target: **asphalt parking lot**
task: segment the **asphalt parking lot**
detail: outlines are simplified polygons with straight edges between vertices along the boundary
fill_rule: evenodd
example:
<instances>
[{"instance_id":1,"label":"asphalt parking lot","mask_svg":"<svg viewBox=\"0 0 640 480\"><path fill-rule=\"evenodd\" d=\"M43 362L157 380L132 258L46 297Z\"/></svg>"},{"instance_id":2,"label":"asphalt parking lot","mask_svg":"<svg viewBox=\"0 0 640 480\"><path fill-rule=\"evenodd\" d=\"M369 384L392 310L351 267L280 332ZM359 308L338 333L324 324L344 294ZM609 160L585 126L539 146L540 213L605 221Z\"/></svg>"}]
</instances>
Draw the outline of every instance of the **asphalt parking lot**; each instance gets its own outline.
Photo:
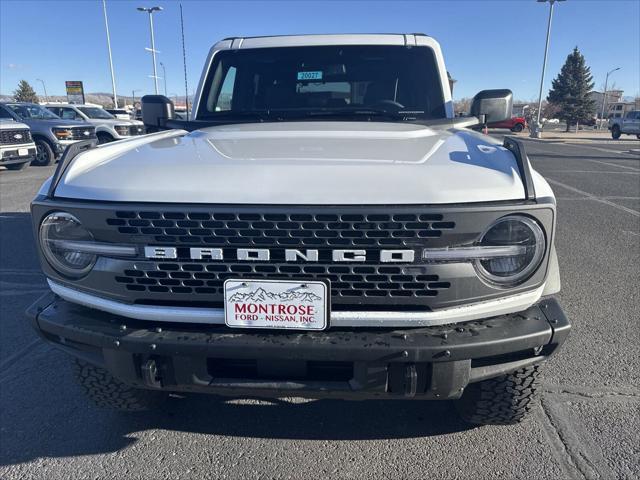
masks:
<instances>
[{"instance_id":1,"label":"asphalt parking lot","mask_svg":"<svg viewBox=\"0 0 640 480\"><path fill-rule=\"evenodd\" d=\"M165 412L125 415L96 409L87 403L72 379L67 356L38 341L22 312L47 289L36 258L27 205L53 167L0 172L0 429L0 477L5 479L132 478L417 478L630 479L640 477L640 321L640 157L630 150L640 148L640 142L630 137L616 142L606 140L572 144L561 141L526 141L533 166L549 180L558 200L558 231L556 243L564 286L559 299L573 324L573 332L563 350L545 367L542 400L531 421L511 427L469 427L455 418L451 403L374 401L360 402L234 399L224 401L205 396L173 401Z\"/></svg>"}]
</instances>

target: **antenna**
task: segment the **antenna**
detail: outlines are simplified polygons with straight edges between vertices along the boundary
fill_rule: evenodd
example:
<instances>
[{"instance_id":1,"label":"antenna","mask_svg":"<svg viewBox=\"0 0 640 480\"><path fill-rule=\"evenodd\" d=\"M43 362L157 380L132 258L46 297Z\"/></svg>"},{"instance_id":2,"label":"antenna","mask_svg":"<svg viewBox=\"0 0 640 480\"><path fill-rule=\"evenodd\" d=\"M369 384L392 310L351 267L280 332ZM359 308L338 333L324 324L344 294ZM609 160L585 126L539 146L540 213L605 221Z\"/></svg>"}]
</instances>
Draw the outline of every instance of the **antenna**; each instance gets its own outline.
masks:
<instances>
[{"instance_id":1,"label":"antenna","mask_svg":"<svg viewBox=\"0 0 640 480\"><path fill-rule=\"evenodd\" d=\"M181 31L182 39L183 61L184 68L185 90L185 102L186 106L187 120L190 117L189 112L188 87L187 78L186 55L185 42L184 31L183 12L182 5L180 2L180 15Z\"/></svg>"}]
</instances>

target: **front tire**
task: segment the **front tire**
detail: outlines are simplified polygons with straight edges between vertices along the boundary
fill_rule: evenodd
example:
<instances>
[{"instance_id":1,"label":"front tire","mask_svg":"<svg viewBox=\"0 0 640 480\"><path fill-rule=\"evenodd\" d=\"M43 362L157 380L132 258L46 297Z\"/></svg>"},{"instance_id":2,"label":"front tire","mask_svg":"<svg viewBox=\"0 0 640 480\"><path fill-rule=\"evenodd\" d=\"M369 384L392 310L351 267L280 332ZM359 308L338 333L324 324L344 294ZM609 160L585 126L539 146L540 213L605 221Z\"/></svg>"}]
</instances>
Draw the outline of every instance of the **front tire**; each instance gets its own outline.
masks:
<instances>
[{"instance_id":1,"label":"front tire","mask_svg":"<svg viewBox=\"0 0 640 480\"><path fill-rule=\"evenodd\" d=\"M47 141L40 139L35 139L36 151L36 155L35 159L31 163L32 165L39 166L48 166L54 163L55 157L53 150Z\"/></svg>"},{"instance_id":2,"label":"front tire","mask_svg":"<svg viewBox=\"0 0 640 480\"><path fill-rule=\"evenodd\" d=\"M28 161L23 163L13 164L5 165L8 170L18 171L23 170L28 167L30 162L29 163Z\"/></svg>"},{"instance_id":3,"label":"front tire","mask_svg":"<svg viewBox=\"0 0 640 480\"><path fill-rule=\"evenodd\" d=\"M618 125L614 125L611 130L613 140L614 139L619 139L621 135L621 131L619 126Z\"/></svg>"},{"instance_id":4,"label":"front tire","mask_svg":"<svg viewBox=\"0 0 640 480\"><path fill-rule=\"evenodd\" d=\"M535 396L538 385L539 365L523 368L512 373L469 385L461 398L456 401L456 408L460 416L469 423L490 425L507 425L519 423L528 415L535 403Z\"/></svg>"},{"instance_id":5,"label":"front tire","mask_svg":"<svg viewBox=\"0 0 640 480\"><path fill-rule=\"evenodd\" d=\"M162 406L168 396L162 392L140 389L126 385L114 377L106 370L78 359L74 359L73 368L76 380L83 389L86 396L98 407L127 412L132 412L156 409Z\"/></svg>"},{"instance_id":6,"label":"front tire","mask_svg":"<svg viewBox=\"0 0 640 480\"><path fill-rule=\"evenodd\" d=\"M512 127L511 131L514 132L518 133L523 131L524 130L524 126L522 123L518 123Z\"/></svg>"}]
</instances>

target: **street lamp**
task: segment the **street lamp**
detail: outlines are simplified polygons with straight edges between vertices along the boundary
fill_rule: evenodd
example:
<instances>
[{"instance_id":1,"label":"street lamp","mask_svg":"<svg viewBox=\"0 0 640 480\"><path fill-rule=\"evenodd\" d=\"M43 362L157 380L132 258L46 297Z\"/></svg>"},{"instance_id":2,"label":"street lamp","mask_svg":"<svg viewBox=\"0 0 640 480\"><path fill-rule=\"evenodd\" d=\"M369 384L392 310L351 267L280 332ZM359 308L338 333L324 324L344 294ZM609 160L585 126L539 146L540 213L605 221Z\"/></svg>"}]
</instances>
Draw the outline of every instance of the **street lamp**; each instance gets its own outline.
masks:
<instances>
[{"instance_id":1,"label":"street lamp","mask_svg":"<svg viewBox=\"0 0 640 480\"><path fill-rule=\"evenodd\" d=\"M45 82L41 79L36 79L36 81L38 81L42 83L43 88L45 96L45 99L47 103L49 102L47 93L46 88Z\"/></svg>"},{"instance_id":2,"label":"street lamp","mask_svg":"<svg viewBox=\"0 0 640 480\"><path fill-rule=\"evenodd\" d=\"M608 78L610 74L616 71L621 69L621 67L618 67L608 72L607 71L606 77L603 95L603 98L601 114L601 119L598 130L601 130L604 119L604 113L606 101L607 94Z\"/></svg>"},{"instance_id":3,"label":"street lamp","mask_svg":"<svg viewBox=\"0 0 640 480\"><path fill-rule=\"evenodd\" d=\"M152 16L154 12L158 12L163 10L162 7L155 6L149 8L141 7L137 7L137 10L148 13L149 15L150 32L151 38L151 49L153 65L153 75L155 90L155 94L158 95L158 89L156 61L156 57L153 22Z\"/></svg>"},{"instance_id":4,"label":"street lamp","mask_svg":"<svg viewBox=\"0 0 640 480\"><path fill-rule=\"evenodd\" d=\"M542 94L545 75L548 52L549 45L550 39L550 35L553 12L554 4L555 2L566 1L564 0L536 0L540 3L550 2L550 9L549 13L547 30L545 48L542 72L539 92L538 109L537 116L536 125L531 134L532 137L539 135L540 122L542 105Z\"/></svg>"},{"instance_id":5,"label":"street lamp","mask_svg":"<svg viewBox=\"0 0 640 480\"><path fill-rule=\"evenodd\" d=\"M113 94L114 108L118 108L117 94L116 91L115 77L112 59L112 53L110 41L110 37L106 6L106 0L103 0L103 10L105 23L108 51L110 68Z\"/></svg>"},{"instance_id":6,"label":"street lamp","mask_svg":"<svg viewBox=\"0 0 640 480\"><path fill-rule=\"evenodd\" d=\"M142 90L138 89L135 89L133 90L132 91L132 105L135 111L135 93Z\"/></svg>"},{"instance_id":7,"label":"street lamp","mask_svg":"<svg viewBox=\"0 0 640 480\"><path fill-rule=\"evenodd\" d=\"M160 66L162 67L163 71L164 89L164 95L167 96L167 83L165 64L164 66L163 62L160 62Z\"/></svg>"}]
</instances>

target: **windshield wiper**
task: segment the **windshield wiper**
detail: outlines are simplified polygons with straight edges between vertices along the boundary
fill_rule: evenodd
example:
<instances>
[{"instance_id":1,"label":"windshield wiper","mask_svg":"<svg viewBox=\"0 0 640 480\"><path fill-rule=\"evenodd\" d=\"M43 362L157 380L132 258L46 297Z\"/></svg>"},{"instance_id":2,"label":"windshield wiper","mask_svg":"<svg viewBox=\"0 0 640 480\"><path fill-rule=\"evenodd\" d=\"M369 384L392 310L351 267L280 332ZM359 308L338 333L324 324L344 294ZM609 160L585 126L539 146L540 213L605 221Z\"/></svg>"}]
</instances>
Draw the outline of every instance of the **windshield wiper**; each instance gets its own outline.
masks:
<instances>
[{"instance_id":1,"label":"windshield wiper","mask_svg":"<svg viewBox=\"0 0 640 480\"><path fill-rule=\"evenodd\" d=\"M374 117L390 119L395 121L414 120L416 116L408 116L399 112L392 112L380 109L370 109L366 108L364 109L360 109L346 110L342 109L330 110L322 110L307 112L303 116L310 117L322 117L326 116L345 117L360 117L362 116L372 118Z\"/></svg>"}]
</instances>

